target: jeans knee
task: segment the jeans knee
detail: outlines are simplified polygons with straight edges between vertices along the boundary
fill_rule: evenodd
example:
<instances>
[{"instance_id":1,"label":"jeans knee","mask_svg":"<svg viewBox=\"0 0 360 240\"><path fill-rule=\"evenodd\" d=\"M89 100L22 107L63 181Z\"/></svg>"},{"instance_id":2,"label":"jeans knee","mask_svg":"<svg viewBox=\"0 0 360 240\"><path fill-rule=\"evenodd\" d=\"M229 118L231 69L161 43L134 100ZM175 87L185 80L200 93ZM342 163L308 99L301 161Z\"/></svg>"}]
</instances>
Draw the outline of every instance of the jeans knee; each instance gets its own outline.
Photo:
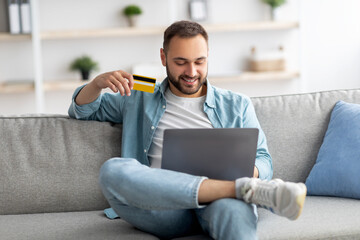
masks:
<instances>
[{"instance_id":1,"label":"jeans knee","mask_svg":"<svg viewBox=\"0 0 360 240\"><path fill-rule=\"evenodd\" d=\"M226 198L215 201L208 205L202 212L201 216L203 228L207 230L211 236L217 239L256 239L256 227L257 223L256 208L254 205L248 204L242 201L235 199Z\"/></svg>"},{"instance_id":2,"label":"jeans knee","mask_svg":"<svg viewBox=\"0 0 360 240\"><path fill-rule=\"evenodd\" d=\"M103 188L108 185L116 179L116 181L121 181L121 178L126 178L126 174L129 172L125 170L129 164L136 164L139 162L135 159L127 158L112 158L103 163L102 167L100 168L99 181L101 187Z\"/></svg>"},{"instance_id":3,"label":"jeans knee","mask_svg":"<svg viewBox=\"0 0 360 240\"><path fill-rule=\"evenodd\" d=\"M212 203L213 211L215 218L226 219L229 221L236 219L238 221L243 218L238 216L246 216L246 221L252 220L256 222L257 220L256 206L252 204L244 203L246 202L235 199L225 198L227 199L222 199L215 201Z\"/></svg>"}]
</instances>

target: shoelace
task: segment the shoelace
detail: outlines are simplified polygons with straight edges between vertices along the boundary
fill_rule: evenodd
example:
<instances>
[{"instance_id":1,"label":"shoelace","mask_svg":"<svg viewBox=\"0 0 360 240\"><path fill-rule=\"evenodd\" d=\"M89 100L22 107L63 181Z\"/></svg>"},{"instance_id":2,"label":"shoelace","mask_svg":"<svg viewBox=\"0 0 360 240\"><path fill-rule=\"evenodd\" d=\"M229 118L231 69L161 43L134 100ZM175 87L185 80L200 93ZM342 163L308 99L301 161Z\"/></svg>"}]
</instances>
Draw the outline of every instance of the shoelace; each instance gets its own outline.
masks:
<instances>
[{"instance_id":1,"label":"shoelace","mask_svg":"<svg viewBox=\"0 0 360 240\"><path fill-rule=\"evenodd\" d=\"M247 192L246 195L252 195L248 197L252 198L250 200L251 202L266 208L272 208L276 206L275 199L276 189L276 185L273 185L273 186L269 184L263 185L261 183L256 185Z\"/></svg>"}]
</instances>

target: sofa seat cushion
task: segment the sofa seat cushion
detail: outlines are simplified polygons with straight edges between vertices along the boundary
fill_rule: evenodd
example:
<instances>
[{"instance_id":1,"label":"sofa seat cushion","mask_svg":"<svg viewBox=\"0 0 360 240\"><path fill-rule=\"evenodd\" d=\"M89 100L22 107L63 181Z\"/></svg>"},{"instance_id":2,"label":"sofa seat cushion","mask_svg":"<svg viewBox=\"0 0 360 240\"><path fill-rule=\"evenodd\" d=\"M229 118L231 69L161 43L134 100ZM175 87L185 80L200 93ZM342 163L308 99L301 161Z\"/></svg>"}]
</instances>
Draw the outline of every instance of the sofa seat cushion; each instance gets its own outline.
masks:
<instances>
[{"instance_id":1,"label":"sofa seat cushion","mask_svg":"<svg viewBox=\"0 0 360 240\"><path fill-rule=\"evenodd\" d=\"M259 209L258 235L260 240L267 239L275 240L302 239L360 239L360 200L330 197L307 196L302 214L297 221L291 221L285 218L276 215L264 209Z\"/></svg>"},{"instance_id":2,"label":"sofa seat cushion","mask_svg":"<svg viewBox=\"0 0 360 240\"><path fill-rule=\"evenodd\" d=\"M292 221L276 215L265 209L259 208L258 236L259 240L312 239L360 239L360 200L328 197L307 196L302 214L298 220ZM120 239L124 240L159 239L151 235L142 232L136 229L121 219L110 220L105 217L102 211L91 211L87 212L78 212L56 213L13 215L0 215L0 235L2 240L15 239L19 240L26 239L35 239L39 240L46 239L95 239ZM199 235L179 239L209 239L208 237Z\"/></svg>"},{"instance_id":3,"label":"sofa seat cushion","mask_svg":"<svg viewBox=\"0 0 360 240\"><path fill-rule=\"evenodd\" d=\"M46 240L53 239L70 240L79 239L95 240L104 239L109 240L113 239L132 240L144 240L159 239L151 235L142 232L136 229L124 221L119 219L115 220L110 220L105 217L102 211L89 211L85 212L77 212L55 213L35 214L13 215L0 215L0 239L5 240L23 240L27 239Z\"/></svg>"}]
</instances>

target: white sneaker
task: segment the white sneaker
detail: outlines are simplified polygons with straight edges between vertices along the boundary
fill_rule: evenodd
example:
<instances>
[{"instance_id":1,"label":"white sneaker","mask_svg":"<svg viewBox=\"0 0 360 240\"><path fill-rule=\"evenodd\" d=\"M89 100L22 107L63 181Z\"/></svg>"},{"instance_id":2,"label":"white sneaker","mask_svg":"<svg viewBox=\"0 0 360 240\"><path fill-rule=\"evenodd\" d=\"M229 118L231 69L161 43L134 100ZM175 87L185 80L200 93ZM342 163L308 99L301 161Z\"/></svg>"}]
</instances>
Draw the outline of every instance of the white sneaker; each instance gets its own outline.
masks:
<instances>
[{"instance_id":1,"label":"white sneaker","mask_svg":"<svg viewBox=\"0 0 360 240\"><path fill-rule=\"evenodd\" d=\"M286 217L291 220L296 220L300 215L302 211L306 195L307 190L305 184L299 183L285 182L279 179L275 179L270 181L266 181L255 178L241 178L243 179L238 179L236 184L237 190L237 197L249 203L253 203L266 208L278 215ZM238 193L239 189L241 191Z\"/></svg>"}]
</instances>

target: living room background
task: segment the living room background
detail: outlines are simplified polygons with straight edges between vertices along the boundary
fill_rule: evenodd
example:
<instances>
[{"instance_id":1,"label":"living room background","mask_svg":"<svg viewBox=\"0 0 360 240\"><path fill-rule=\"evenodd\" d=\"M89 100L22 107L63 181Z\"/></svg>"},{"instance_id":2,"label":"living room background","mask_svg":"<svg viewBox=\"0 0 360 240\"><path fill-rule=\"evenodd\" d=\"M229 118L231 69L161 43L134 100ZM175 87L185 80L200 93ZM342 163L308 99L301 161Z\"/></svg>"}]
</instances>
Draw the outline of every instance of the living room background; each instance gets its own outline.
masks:
<instances>
[{"instance_id":1,"label":"living room background","mask_svg":"<svg viewBox=\"0 0 360 240\"><path fill-rule=\"evenodd\" d=\"M297 23L295 27L279 30L273 28L256 30L239 30L238 24L257 22L269 23L270 9L259 0L207 0L208 19L200 23L209 26L209 45L210 49L209 64L209 79L214 85L252 96L274 95L344 88L360 88L360 69L357 65L360 61L360 15L356 12L360 7L360 2L356 0L287 0L286 4L280 7L275 22ZM41 39L42 78L44 82L65 82L72 81L81 85L79 73L69 71L69 65L75 58L85 54L90 56L99 63L99 70L91 74L90 78L102 72L123 69L130 72L136 70L161 75L161 66L159 52L162 42L162 33L126 35L108 37L103 35L82 37ZM189 1L179 0L126 0L122 1L110 0L83 0L73 1L37 0L37 16L39 32L43 33L79 30L99 30L121 28L127 29L127 21L120 11L129 4L139 5L144 10L138 20L138 29L155 29L166 26L177 20L190 19L188 8ZM0 114L14 114L44 112L66 114L74 89L54 86L43 92L43 106L38 109L35 90L21 91L0 91ZM0 37L0 84L7 85L13 83L32 83L34 79L34 50L31 38L25 39L4 38ZM249 71L249 61L252 46L259 52L276 51L279 46L283 46L286 63L286 69L296 75L282 79L278 76L262 79L241 81L237 78L243 73ZM220 30L211 30L220 25ZM225 29L230 26L230 30Z\"/></svg>"}]
</instances>

